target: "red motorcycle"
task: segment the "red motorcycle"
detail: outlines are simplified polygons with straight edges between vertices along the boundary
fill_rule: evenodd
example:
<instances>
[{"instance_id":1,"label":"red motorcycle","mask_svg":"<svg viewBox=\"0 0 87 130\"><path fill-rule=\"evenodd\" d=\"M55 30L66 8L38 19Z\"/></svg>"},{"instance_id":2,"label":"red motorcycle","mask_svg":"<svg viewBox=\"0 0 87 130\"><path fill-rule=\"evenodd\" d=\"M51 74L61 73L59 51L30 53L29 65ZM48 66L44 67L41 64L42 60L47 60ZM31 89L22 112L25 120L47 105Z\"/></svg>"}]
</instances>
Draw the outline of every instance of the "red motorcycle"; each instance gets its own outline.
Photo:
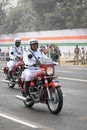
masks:
<instances>
[{"instance_id":1,"label":"red motorcycle","mask_svg":"<svg viewBox=\"0 0 87 130\"><path fill-rule=\"evenodd\" d=\"M25 106L30 108L36 103L43 103L47 104L48 108L49 109L51 113L56 114L58 114L61 110L63 106L63 97L61 89L61 85L58 81L54 80L57 78L54 76L55 72L55 66L53 62L49 60L43 60L40 65L41 71L36 73L35 77L33 81L31 81L29 89L29 91L31 98L30 100L26 100L26 92L25 81L22 79L20 79L19 84L20 89L21 87L22 96L18 95L16 95L16 98L23 101L25 105Z\"/></svg>"},{"instance_id":2,"label":"red motorcycle","mask_svg":"<svg viewBox=\"0 0 87 130\"><path fill-rule=\"evenodd\" d=\"M15 86L16 83L17 85L21 77L22 72L24 69L24 63L22 59L19 61L18 61L12 71L12 78L8 79L10 80L5 80L4 78L3 82L8 84L9 87L12 88ZM4 72L4 74L7 76L5 77L9 77L9 73L7 72L9 72L9 68L7 67L3 67L5 68L2 68Z\"/></svg>"}]
</instances>

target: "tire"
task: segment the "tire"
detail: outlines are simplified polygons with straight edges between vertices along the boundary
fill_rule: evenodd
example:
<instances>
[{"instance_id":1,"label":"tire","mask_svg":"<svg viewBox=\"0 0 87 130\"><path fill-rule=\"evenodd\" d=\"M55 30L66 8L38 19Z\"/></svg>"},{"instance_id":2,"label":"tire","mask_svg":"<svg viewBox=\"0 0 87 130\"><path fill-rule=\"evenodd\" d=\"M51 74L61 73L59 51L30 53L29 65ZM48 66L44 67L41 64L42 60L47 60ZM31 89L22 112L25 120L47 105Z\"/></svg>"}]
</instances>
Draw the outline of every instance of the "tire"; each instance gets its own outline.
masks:
<instances>
[{"instance_id":1,"label":"tire","mask_svg":"<svg viewBox=\"0 0 87 130\"><path fill-rule=\"evenodd\" d=\"M63 104L63 97L61 89L57 87L55 88L56 87L53 87L49 88L49 91L51 96L51 100L48 100L48 104L47 102L48 108L52 114L57 114L62 110Z\"/></svg>"},{"instance_id":2,"label":"tire","mask_svg":"<svg viewBox=\"0 0 87 130\"><path fill-rule=\"evenodd\" d=\"M14 88L15 84L16 83L12 80L14 79L9 79L9 83L8 84L9 88Z\"/></svg>"}]
</instances>

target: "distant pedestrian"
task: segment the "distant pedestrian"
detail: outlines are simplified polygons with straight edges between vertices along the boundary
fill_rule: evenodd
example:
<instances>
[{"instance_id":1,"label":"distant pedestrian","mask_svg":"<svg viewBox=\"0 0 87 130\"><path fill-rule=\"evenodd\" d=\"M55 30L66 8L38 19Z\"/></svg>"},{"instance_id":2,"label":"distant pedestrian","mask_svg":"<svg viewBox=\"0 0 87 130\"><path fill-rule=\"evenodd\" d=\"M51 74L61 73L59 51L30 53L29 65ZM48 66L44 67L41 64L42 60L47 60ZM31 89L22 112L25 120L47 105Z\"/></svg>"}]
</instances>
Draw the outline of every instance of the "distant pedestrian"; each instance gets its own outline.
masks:
<instances>
[{"instance_id":1,"label":"distant pedestrian","mask_svg":"<svg viewBox=\"0 0 87 130\"><path fill-rule=\"evenodd\" d=\"M0 61L2 58L2 51L0 47Z\"/></svg>"},{"instance_id":2,"label":"distant pedestrian","mask_svg":"<svg viewBox=\"0 0 87 130\"><path fill-rule=\"evenodd\" d=\"M74 65L77 64L78 66L79 62L80 49L78 46L77 44L74 50Z\"/></svg>"},{"instance_id":3,"label":"distant pedestrian","mask_svg":"<svg viewBox=\"0 0 87 130\"><path fill-rule=\"evenodd\" d=\"M50 57L50 51L48 43L45 48L45 53L46 51L45 55L46 53L47 57Z\"/></svg>"},{"instance_id":4,"label":"distant pedestrian","mask_svg":"<svg viewBox=\"0 0 87 130\"><path fill-rule=\"evenodd\" d=\"M57 62L57 58L58 56L55 50L55 44L51 44L50 49L50 57L51 57L53 61Z\"/></svg>"},{"instance_id":5,"label":"distant pedestrian","mask_svg":"<svg viewBox=\"0 0 87 130\"><path fill-rule=\"evenodd\" d=\"M55 57L56 54L54 50L54 46L53 44L50 48L50 56L52 59L52 60L56 62L57 61Z\"/></svg>"},{"instance_id":6,"label":"distant pedestrian","mask_svg":"<svg viewBox=\"0 0 87 130\"><path fill-rule=\"evenodd\" d=\"M85 64L85 51L84 47L82 47L81 52L81 64Z\"/></svg>"},{"instance_id":7,"label":"distant pedestrian","mask_svg":"<svg viewBox=\"0 0 87 130\"><path fill-rule=\"evenodd\" d=\"M60 66L60 60L61 52L58 46L56 44L54 47L55 54L56 52L56 57L57 61L59 64Z\"/></svg>"},{"instance_id":8,"label":"distant pedestrian","mask_svg":"<svg viewBox=\"0 0 87 130\"><path fill-rule=\"evenodd\" d=\"M87 62L87 49L86 51L86 64Z\"/></svg>"}]
</instances>

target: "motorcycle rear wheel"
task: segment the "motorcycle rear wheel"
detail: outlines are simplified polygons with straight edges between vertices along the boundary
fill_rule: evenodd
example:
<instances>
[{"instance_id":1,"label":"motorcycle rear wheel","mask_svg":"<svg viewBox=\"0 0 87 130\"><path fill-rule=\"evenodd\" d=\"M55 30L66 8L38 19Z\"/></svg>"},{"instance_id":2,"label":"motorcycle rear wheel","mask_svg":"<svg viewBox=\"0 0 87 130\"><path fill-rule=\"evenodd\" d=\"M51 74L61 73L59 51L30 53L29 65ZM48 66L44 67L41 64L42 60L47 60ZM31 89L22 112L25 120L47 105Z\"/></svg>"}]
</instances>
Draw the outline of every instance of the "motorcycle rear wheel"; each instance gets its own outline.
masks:
<instances>
[{"instance_id":1,"label":"motorcycle rear wheel","mask_svg":"<svg viewBox=\"0 0 87 130\"><path fill-rule=\"evenodd\" d=\"M56 87L57 88L52 87L50 89L49 87L50 97L51 95L51 99L50 101L49 99L47 104L50 111L50 112L54 114L58 114L62 109L63 105L63 97L61 89Z\"/></svg>"}]
</instances>

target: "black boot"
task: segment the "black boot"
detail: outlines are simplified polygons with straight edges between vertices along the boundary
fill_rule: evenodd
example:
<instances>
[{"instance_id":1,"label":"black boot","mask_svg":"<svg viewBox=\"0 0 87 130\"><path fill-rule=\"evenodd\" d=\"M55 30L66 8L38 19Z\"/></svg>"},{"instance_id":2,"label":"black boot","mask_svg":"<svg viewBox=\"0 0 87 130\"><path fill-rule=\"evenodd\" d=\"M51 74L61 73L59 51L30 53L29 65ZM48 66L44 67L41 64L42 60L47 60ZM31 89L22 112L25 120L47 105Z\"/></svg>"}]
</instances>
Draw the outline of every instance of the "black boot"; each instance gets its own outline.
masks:
<instances>
[{"instance_id":1,"label":"black boot","mask_svg":"<svg viewBox=\"0 0 87 130\"><path fill-rule=\"evenodd\" d=\"M29 91L30 83L30 81L26 81L25 83L26 87L26 99L29 100L31 99Z\"/></svg>"},{"instance_id":2,"label":"black boot","mask_svg":"<svg viewBox=\"0 0 87 130\"><path fill-rule=\"evenodd\" d=\"M11 80L12 78L12 71L9 71L7 76L6 80Z\"/></svg>"},{"instance_id":3,"label":"black boot","mask_svg":"<svg viewBox=\"0 0 87 130\"><path fill-rule=\"evenodd\" d=\"M13 78L12 73L12 71L9 71L9 77L12 79Z\"/></svg>"}]
</instances>

